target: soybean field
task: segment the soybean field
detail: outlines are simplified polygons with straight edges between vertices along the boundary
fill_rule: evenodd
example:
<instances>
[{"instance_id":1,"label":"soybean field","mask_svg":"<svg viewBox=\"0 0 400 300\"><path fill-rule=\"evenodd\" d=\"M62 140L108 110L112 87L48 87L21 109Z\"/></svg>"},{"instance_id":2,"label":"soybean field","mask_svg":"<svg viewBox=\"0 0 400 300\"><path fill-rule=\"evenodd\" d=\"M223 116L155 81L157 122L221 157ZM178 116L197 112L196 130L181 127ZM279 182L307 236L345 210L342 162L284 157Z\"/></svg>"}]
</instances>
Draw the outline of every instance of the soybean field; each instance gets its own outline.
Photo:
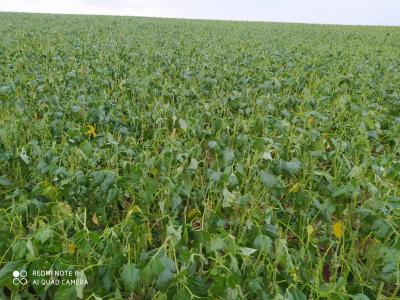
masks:
<instances>
[{"instance_id":1,"label":"soybean field","mask_svg":"<svg viewBox=\"0 0 400 300\"><path fill-rule=\"evenodd\" d=\"M400 299L400 27L378 27L143 18L137 17L88 16L0 13L0 299L170 299Z\"/></svg>"}]
</instances>

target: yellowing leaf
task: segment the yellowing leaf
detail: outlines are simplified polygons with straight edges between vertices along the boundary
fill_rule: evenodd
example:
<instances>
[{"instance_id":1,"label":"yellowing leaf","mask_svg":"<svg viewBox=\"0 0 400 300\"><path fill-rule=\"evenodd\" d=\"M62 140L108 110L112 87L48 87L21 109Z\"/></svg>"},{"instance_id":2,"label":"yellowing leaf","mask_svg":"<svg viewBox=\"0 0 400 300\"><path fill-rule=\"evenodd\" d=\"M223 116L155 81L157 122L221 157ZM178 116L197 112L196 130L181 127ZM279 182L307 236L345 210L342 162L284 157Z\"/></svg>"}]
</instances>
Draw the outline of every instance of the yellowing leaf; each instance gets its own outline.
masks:
<instances>
[{"instance_id":1,"label":"yellowing leaf","mask_svg":"<svg viewBox=\"0 0 400 300\"><path fill-rule=\"evenodd\" d=\"M307 228L307 232L310 237L313 233L314 231L314 229L312 225L308 225Z\"/></svg>"},{"instance_id":2,"label":"yellowing leaf","mask_svg":"<svg viewBox=\"0 0 400 300\"><path fill-rule=\"evenodd\" d=\"M67 203L63 202L59 202L58 205L54 206L53 209L53 213L54 215L62 217L62 218L71 217L73 216L72 208Z\"/></svg>"},{"instance_id":3,"label":"yellowing leaf","mask_svg":"<svg viewBox=\"0 0 400 300\"><path fill-rule=\"evenodd\" d=\"M139 207L138 205L134 205L136 206L132 206L128 212L127 214L127 218L131 216L133 214L138 213L142 213L142 211Z\"/></svg>"},{"instance_id":4,"label":"yellowing leaf","mask_svg":"<svg viewBox=\"0 0 400 300\"><path fill-rule=\"evenodd\" d=\"M176 132L176 128L174 128L170 136L171 139L174 140L175 140L177 135Z\"/></svg>"},{"instance_id":5,"label":"yellowing leaf","mask_svg":"<svg viewBox=\"0 0 400 300\"><path fill-rule=\"evenodd\" d=\"M155 177L157 177L159 173L159 170L158 169L154 167L155 168L151 168L149 172L149 173Z\"/></svg>"},{"instance_id":6,"label":"yellowing leaf","mask_svg":"<svg viewBox=\"0 0 400 300\"><path fill-rule=\"evenodd\" d=\"M289 193L294 193L299 191L301 187L301 184L298 182L292 186L289 191Z\"/></svg>"},{"instance_id":7,"label":"yellowing leaf","mask_svg":"<svg viewBox=\"0 0 400 300\"><path fill-rule=\"evenodd\" d=\"M92 217L92 222L96 225L100 224L99 223L98 218L95 212Z\"/></svg>"},{"instance_id":8,"label":"yellowing leaf","mask_svg":"<svg viewBox=\"0 0 400 300\"><path fill-rule=\"evenodd\" d=\"M150 244L152 244L152 240L153 240L151 232L150 231L147 235L147 239Z\"/></svg>"},{"instance_id":9,"label":"yellowing leaf","mask_svg":"<svg viewBox=\"0 0 400 300\"><path fill-rule=\"evenodd\" d=\"M122 90L124 84L126 83L126 80L122 80L119 84L119 86Z\"/></svg>"},{"instance_id":10,"label":"yellowing leaf","mask_svg":"<svg viewBox=\"0 0 400 300\"><path fill-rule=\"evenodd\" d=\"M199 215L199 211L195 208L191 210L188 213L187 218L190 220L192 220Z\"/></svg>"},{"instance_id":11,"label":"yellowing leaf","mask_svg":"<svg viewBox=\"0 0 400 300\"><path fill-rule=\"evenodd\" d=\"M72 255L73 254L75 253L76 247L74 243L68 243L68 253Z\"/></svg>"},{"instance_id":12,"label":"yellowing leaf","mask_svg":"<svg viewBox=\"0 0 400 300\"><path fill-rule=\"evenodd\" d=\"M140 208L138 208L140 207L136 205L131 208L131 213L142 212Z\"/></svg>"},{"instance_id":13,"label":"yellowing leaf","mask_svg":"<svg viewBox=\"0 0 400 300\"><path fill-rule=\"evenodd\" d=\"M151 245L153 240L151 229L149 223L147 223L147 231L148 231L146 236L147 238L147 240Z\"/></svg>"},{"instance_id":14,"label":"yellowing leaf","mask_svg":"<svg viewBox=\"0 0 400 300\"><path fill-rule=\"evenodd\" d=\"M96 137L96 130L94 126L90 125L86 125L86 127L88 130L84 133L89 136Z\"/></svg>"},{"instance_id":15,"label":"yellowing leaf","mask_svg":"<svg viewBox=\"0 0 400 300\"><path fill-rule=\"evenodd\" d=\"M343 236L344 230L344 226L342 222L340 221L338 221L333 224L333 232L335 236L339 239Z\"/></svg>"}]
</instances>

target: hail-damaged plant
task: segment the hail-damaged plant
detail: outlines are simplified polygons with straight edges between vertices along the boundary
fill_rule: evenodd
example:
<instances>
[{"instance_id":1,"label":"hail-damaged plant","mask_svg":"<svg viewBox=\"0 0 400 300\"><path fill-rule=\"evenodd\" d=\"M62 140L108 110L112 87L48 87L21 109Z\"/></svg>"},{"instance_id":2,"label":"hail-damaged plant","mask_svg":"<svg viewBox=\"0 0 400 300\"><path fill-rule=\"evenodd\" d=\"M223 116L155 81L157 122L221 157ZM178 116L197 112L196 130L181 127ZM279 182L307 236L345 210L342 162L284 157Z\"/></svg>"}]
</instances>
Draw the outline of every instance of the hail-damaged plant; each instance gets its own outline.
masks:
<instances>
[{"instance_id":1,"label":"hail-damaged plant","mask_svg":"<svg viewBox=\"0 0 400 300\"><path fill-rule=\"evenodd\" d=\"M400 273L399 209L400 201L400 28L332 26L153 19L147 18L36 15L0 13L0 298L5 299L228 299L380 299L399 297ZM41 271L71 271L72 275L42 275Z\"/></svg>"}]
</instances>

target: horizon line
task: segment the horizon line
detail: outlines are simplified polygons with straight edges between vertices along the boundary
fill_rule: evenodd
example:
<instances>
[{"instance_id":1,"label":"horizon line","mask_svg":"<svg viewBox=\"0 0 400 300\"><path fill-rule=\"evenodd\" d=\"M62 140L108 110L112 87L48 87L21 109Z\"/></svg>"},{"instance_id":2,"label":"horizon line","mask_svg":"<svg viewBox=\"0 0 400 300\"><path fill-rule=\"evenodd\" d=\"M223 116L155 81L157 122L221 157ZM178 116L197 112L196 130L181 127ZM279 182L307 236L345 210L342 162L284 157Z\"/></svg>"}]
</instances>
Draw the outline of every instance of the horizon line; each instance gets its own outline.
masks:
<instances>
[{"instance_id":1,"label":"horizon line","mask_svg":"<svg viewBox=\"0 0 400 300\"><path fill-rule=\"evenodd\" d=\"M195 21L204 21L237 22L265 23L297 24L301 25L342 26L370 27L390 27L399 28L400 25L393 25L371 24L359 24L337 23L316 23L304 22L282 21L260 20L233 19L217 19L200 18L178 17L153 16L137 15L113 14L89 13L48 12L19 11L15 11L1 10L0 8L0 13L32 14L43 15L53 15L76 16L87 16L120 17L126 17L156 19L178 20Z\"/></svg>"}]
</instances>

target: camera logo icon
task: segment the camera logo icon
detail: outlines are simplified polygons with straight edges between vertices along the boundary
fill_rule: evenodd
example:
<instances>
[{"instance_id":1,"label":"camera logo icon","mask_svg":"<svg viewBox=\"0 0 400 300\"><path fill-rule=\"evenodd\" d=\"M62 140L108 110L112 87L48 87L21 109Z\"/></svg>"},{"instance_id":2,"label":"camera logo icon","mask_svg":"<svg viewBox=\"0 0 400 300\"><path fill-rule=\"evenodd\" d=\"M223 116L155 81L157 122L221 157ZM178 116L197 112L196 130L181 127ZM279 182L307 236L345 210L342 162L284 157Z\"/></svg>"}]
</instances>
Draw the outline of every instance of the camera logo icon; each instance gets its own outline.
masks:
<instances>
[{"instance_id":1,"label":"camera logo icon","mask_svg":"<svg viewBox=\"0 0 400 300\"><path fill-rule=\"evenodd\" d=\"M27 276L27 272L26 270L22 270L20 271L16 270L12 272L13 279L12 281L14 285L26 285L28 283Z\"/></svg>"}]
</instances>

